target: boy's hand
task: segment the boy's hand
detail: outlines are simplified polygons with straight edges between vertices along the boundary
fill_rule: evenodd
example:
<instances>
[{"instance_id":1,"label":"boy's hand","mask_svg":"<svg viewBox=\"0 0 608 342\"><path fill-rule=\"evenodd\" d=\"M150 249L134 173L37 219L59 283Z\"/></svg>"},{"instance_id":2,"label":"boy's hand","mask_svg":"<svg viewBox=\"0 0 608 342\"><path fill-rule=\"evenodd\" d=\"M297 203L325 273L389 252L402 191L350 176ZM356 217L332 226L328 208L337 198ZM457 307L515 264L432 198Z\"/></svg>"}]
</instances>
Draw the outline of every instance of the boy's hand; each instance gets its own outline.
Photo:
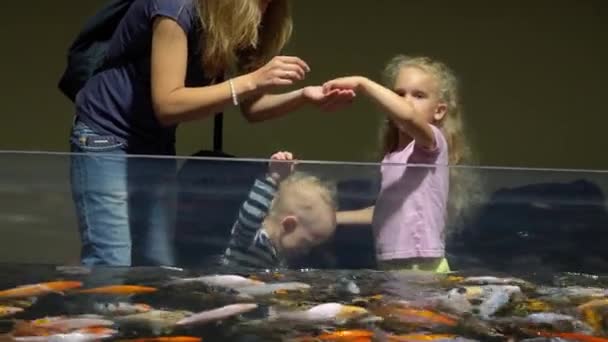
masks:
<instances>
[{"instance_id":1,"label":"boy's hand","mask_svg":"<svg viewBox=\"0 0 608 342\"><path fill-rule=\"evenodd\" d=\"M271 156L271 161L269 165L269 175L277 181L281 181L290 175L294 171L295 165L292 153L288 152L281 151L276 153Z\"/></svg>"}]
</instances>

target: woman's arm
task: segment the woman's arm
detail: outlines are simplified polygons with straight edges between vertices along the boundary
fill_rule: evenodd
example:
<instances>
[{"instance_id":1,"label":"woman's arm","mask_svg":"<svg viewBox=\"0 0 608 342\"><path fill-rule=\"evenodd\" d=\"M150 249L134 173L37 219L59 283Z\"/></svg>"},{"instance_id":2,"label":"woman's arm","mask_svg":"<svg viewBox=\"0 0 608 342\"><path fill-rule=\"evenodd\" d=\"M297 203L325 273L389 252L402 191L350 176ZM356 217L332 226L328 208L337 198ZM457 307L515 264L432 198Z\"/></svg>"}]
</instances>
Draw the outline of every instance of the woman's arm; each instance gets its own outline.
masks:
<instances>
[{"instance_id":1,"label":"woman's arm","mask_svg":"<svg viewBox=\"0 0 608 342\"><path fill-rule=\"evenodd\" d=\"M265 94L251 97L243 102L240 106L242 113L247 120L251 122L260 122L280 117L289 112L295 111L307 103L307 99L303 95L303 89L299 89L287 93L274 95L275 94Z\"/></svg>"},{"instance_id":2,"label":"woman's arm","mask_svg":"<svg viewBox=\"0 0 608 342\"><path fill-rule=\"evenodd\" d=\"M266 94L258 96L252 96L241 105L241 109L244 116L251 122L259 122L280 117L286 114L297 110L307 104L312 104L320 107L328 111L337 109L351 102L355 96L355 92L351 90L338 89L324 94L322 86L310 86L282 94Z\"/></svg>"},{"instance_id":3,"label":"woman's arm","mask_svg":"<svg viewBox=\"0 0 608 342\"><path fill-rule=\"evenodd\" d=\"M374 210L374 206L370 206L370 207L362 209L350 211L341 211L336 213L337 224L342 225L366 225L372 223L373 214Z\"/></svg>"},{"instance_id":4,"label":"woman's arm","mask_svg":"<svg viewBox=\"0 0 608 342\"><path fill-rule=\"evenodd\" d=\"M220 111L233 102L231 87L228 81L213 85L201 87L185 87L185 81L187 66L188 46L186 33L174 20L164 17L159 17L154 21L153 28L151 67L151 90L154 109L157 117L163 125L170 125L186 121L201 119L214 114ZM274 86L289 85L298 80L302 80L308 68L306 64L297 57L282 57L276 58L265 66L251 73L232 79L235 93L239 101L245 101L250 97L265 91ZM295 98L297 94L292 94L290 98Z\"/></svg>"}]
</instances>

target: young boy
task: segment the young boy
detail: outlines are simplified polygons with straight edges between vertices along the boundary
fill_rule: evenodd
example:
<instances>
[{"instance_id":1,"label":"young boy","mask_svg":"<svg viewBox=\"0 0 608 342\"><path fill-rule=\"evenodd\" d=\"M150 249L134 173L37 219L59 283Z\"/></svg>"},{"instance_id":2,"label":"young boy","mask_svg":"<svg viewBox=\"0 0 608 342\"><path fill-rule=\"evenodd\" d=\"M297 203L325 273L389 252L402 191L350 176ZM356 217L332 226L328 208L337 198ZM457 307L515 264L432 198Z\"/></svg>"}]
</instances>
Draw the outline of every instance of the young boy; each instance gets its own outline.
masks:
<instances>
[{"instance_id":1,"label":"young boy","mask_svg":"<svg viewBox=\"0 0 608 342\"><path fill-rule=\"evenodd\" d=\"M272 155L269 170L265 177L256 180L250 193L240 210L239 215L232 229L230 242L224 256L224 265L259 268L274 268L286 266L286 261L293 257L306 253L312 248L326 241L334 234L336 225L336 212L335 191L315 177L301 173L293 173L294 166L292 153L286 152L279 152Z\"/></svg>"}]
</instances>

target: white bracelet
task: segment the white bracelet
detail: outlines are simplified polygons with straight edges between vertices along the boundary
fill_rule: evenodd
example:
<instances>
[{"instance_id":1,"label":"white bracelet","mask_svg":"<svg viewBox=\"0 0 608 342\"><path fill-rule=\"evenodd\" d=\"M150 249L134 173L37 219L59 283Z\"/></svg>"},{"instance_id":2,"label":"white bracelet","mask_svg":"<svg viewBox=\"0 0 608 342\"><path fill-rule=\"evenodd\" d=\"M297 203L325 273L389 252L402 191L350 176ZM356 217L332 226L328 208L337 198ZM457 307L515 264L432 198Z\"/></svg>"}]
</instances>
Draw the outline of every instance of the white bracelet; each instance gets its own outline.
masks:
<instances>
[{"instance_id":1,"label":"white bracelet","mask_svg":"<svg viewBox=\"0 0 608 342\"><path fill-rule=\"evenodd\" d=\"M229 83L232 97L233 104L236 106L238 106L238 100L234 86L233 81L232 79L229 79Z\"/></svg>"}]
</instances>

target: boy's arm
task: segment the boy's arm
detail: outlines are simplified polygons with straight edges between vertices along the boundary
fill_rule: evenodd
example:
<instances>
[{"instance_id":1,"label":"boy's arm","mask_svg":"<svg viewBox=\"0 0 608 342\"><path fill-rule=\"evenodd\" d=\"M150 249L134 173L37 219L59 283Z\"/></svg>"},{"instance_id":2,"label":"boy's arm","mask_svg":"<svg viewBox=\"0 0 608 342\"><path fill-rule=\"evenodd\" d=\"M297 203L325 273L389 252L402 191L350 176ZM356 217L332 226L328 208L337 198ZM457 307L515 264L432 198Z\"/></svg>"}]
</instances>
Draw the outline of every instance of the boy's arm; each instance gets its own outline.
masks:
<instances>
[{"instance_id":1,"label":"boy's arm","mask_svg":"<svg viewBox=\"0 0 608 342\"><path fill-rule=\"evenodd\" d=\"M231 236L230 246L235 245L246 248L250 246L254 239L270 209L271 204L277 191L277 183L275 179L269 176L256 179L252 188L249 193L247 198L241 207L239 211L237 219L232 229Z\"/></svg>"},{"instance_id":2,"label":"boy's arm","mask_svg":"<svg viewBox=\"0 0 608 342\"><path fill-rule=\"evenodd\" d=\"M374 210L374 205L366 208L357 210L347 211L342 211L338 212L336 217L337 221L337 224L342 225L364 225L371 224Z\"/></svg>"}]
</instances>

